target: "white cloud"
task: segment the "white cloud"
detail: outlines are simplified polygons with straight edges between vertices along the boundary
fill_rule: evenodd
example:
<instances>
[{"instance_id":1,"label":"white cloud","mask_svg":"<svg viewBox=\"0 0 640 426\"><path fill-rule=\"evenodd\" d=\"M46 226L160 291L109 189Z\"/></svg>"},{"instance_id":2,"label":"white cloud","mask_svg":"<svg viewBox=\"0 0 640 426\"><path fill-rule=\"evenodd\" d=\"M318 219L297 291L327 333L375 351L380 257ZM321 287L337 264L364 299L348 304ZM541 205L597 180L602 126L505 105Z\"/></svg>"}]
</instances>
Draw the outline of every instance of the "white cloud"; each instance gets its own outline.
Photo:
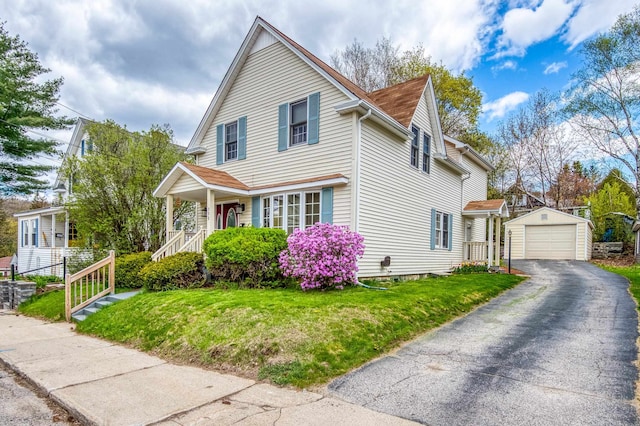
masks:
<instances>
[{"instance_id":1,"label":"white cloud","mask_svg":"<svg viewBox=\"0 0 640 426\"><path fill-rule=\"evenodd\" d=\"M568 63L565 61L561 62L554 62L546 66L545 70L543 72L545 75L557 73L562 69L567 67Z\"/></svg>"},{"instance_id":2,"label":"white cloud","mask_svg":"<svg viewBox=\"0 0 640 426\"><path fill-rule=\"evenodd\" d=\"M506 12L502 24L502 34L498 41L499 51L495 57L511 55L523 56L529 46L552 37L559 31L573 12L576 6L576 0L544 0L537 8L527 7L514 8Z\"/></svg>"},{"instance_id":3,"label":"white cloud","mask_svg":"<svg viewBox=\"0 0 640 426\"><path fill-rule=\"evenodd\" d=\"M571 49L575 48L579 43L600 32L608 30L616 20L619 15L631 11L637 2L637 0L610 0L606 1L598 0L584 0L577 10L574 16L568 21L566 33L563 35L563 39L569 44Z\"/></svg>"},{"instance_id":4,"label":"white cloud","mask_svg":"<svg viewBox=\"0 0 640 426\"><path fill-rule=\"evenodd\" d=\"M503 70L516 70L518 66L516 61L511 60L507 60L502 63L498 65L492 67L491 69L495 72Z\"/></svg>"},{"instance_id":5,"label":"white cloud","mask_svg":"<svg viewBox=\"0 0 640 426\"><path fill-rule=\"evenodd\" d=\"M483 114L487 115L487 121L491 121L496 118L501 118L511 111L517 108L521 104L525 102L529 99L529 95L525 92L517 91L518 92L513 92L499 99L483 104Z\"/></svg>"}]
</instances>

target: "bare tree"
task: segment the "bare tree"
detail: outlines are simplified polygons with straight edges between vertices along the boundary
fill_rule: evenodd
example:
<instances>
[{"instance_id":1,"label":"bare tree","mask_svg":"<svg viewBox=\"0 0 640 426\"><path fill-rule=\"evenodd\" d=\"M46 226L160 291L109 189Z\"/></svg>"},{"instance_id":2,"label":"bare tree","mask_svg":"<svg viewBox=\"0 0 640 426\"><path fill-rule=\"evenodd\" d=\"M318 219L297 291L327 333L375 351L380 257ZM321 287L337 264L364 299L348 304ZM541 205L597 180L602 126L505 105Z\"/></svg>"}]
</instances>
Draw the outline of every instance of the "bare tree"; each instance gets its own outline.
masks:
<instances>
[{"instance_id":1,"label":"bare tree","mask_svg":"<svg viewBox=\"0 0 640 426\"><path fill-rule=\"evenodd\" d=\"M342 51L336 51L331 57L331 65L340 72L364 90L369 92L389 86L392 82L392 74L399 61L398 52L398 47L394 46L389 38L383 38L376 42L375 48L367 48L356 39Z\"/></svg>"},{"instance_id":2,"label":"bare tree","mask_svg":"<svg viewBox=\"0 0 640 426\"><path fill-rule=\"evenodd\" d=\"M575 132L597 149L623 165L632 174L634 187L636 210L640 216L640 51L640 6L636 6L633 12L620 16L610 31L584 43L582 51L583 61L582 67L574 76L573 86L568 94L568 104L565 111L569 116L571 125Z\"/></svg>"}]
</instances>

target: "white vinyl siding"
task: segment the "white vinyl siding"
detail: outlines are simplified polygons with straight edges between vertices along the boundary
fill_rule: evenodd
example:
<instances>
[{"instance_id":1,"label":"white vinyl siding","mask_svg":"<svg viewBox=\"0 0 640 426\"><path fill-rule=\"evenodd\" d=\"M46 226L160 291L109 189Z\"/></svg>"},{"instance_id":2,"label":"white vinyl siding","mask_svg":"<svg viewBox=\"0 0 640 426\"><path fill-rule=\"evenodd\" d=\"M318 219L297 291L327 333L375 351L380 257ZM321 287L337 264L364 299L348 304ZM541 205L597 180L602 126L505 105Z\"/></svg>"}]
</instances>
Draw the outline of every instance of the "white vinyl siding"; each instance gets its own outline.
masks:
<instances>
[{"instance_id":1,"label":"white vinyl siding","mask_svg":"<svg viewBox=\"0 0 640 426\"><path fill-rule=\"evenodd\" d=\"M173 194L177 194L185 192L193 191L201 189L202 185L190 176L185 173L172 185L170 193Z\"/></svg>"},{"instance_id":2,"label":"white vinyl siding","mask_svg":"<svg viewBox=\"0 0 640 426\"><path fill-rule=\"evenodd\" d=\"M461 156L460 161L465 168L471 172L470 177L463 181L463 199L462 203L463 207L471 201L483 200L487 198L487 193L488 179L486 170L479 165L474 161L466 158L469 154ZM487 222L486 218L477 218L475 219L468 219L472 221L471 234L471 241L486 241L486 234Z\"/></svg>"},{"instance_id":3,"label":"white vinyl siding","mask_svg":"<svg viewBox=\"0 0 640 426\"><path fill-rule=\"evenodd\" d=\"M208 147L207 152L199 156L198 165L226 171L242 182L250 186L268 185L339 173L351 179L352 147L352 121L350 115L341 116L332 108L337 104L347 101L347 96L281 44L274 43L250 55L238 75L212 123L230 122L245 114L248 118L247 133L246 160L216 165L216 129L213 124L205 134L203 145ZM319 142L300 149L290 149L278 152L278 106L320 92ZM351 202L350 185L334 187L333 223L346 225L350 223Z\"/></svg>"},{"instance_id":4,"label":"white vinyl siding","mask_svg":"<svg viewBox=\"0 0 640 426\"><path fill-rule=\"evenodd\" d=\"M362 133L361 208L359 231L365 238L365 254L359 264L360 269L359 276L401 275L420 274L445 271L462 261L463 222L460 217L461 207L461 177L435 160L431 165L431 174L415 173L415 168L409 164L411 142L395 137L371 121L363 121ZM431 208L440 211L453 213L452 250L430 250ZM414 117L415 124L428 133L432 134L425 101L421 99ZM379 262L389 255L392 263L388 269L382 269Z\"/></svg>"}]
</instances>

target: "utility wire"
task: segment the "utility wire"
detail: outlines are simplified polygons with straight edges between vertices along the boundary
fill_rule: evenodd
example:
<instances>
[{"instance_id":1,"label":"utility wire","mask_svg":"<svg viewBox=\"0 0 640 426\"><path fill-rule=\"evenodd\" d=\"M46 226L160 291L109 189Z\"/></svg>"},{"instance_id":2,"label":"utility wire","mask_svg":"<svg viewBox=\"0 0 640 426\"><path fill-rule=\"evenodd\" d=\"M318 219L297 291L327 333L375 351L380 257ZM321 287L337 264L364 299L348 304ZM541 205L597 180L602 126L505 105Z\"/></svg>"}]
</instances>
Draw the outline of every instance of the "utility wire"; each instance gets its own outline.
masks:
<instances>
[{"instance_id":1,"label":"utility wire","mask_svg":"<svg viewBox=\"0 0 640 426\"><path fill-rule=\"evenodd\" d=\"M92 118L86 115L81 113L78 111L63 104L59 102L57 102L55 103L75 113L84 118L94 121Z\"/></svg>"}]
</instances>

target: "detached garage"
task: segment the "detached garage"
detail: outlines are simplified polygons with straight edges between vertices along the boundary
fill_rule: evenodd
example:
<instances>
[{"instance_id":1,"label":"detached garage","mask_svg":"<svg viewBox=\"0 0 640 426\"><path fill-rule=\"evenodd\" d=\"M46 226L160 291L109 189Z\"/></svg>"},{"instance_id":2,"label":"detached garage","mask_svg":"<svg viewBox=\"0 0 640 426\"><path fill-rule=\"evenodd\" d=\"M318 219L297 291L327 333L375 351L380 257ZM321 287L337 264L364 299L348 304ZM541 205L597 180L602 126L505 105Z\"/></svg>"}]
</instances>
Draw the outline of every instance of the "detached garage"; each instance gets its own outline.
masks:
<instances>
[{"instance_id":1,"label":"detached garage","mask_svg":"<svg viewBox=\"0 0 640 426\"><path fill-rule=\"evenodd\" d=\"M504 257L509 258L508 247L509 232L511 231L511 253L512 259L545 259L568 260L590 260L592 251L592 235L593 225L590 220L545 207L516 218L505 223L505 243Z\"/></svg>"}]
</instances>

